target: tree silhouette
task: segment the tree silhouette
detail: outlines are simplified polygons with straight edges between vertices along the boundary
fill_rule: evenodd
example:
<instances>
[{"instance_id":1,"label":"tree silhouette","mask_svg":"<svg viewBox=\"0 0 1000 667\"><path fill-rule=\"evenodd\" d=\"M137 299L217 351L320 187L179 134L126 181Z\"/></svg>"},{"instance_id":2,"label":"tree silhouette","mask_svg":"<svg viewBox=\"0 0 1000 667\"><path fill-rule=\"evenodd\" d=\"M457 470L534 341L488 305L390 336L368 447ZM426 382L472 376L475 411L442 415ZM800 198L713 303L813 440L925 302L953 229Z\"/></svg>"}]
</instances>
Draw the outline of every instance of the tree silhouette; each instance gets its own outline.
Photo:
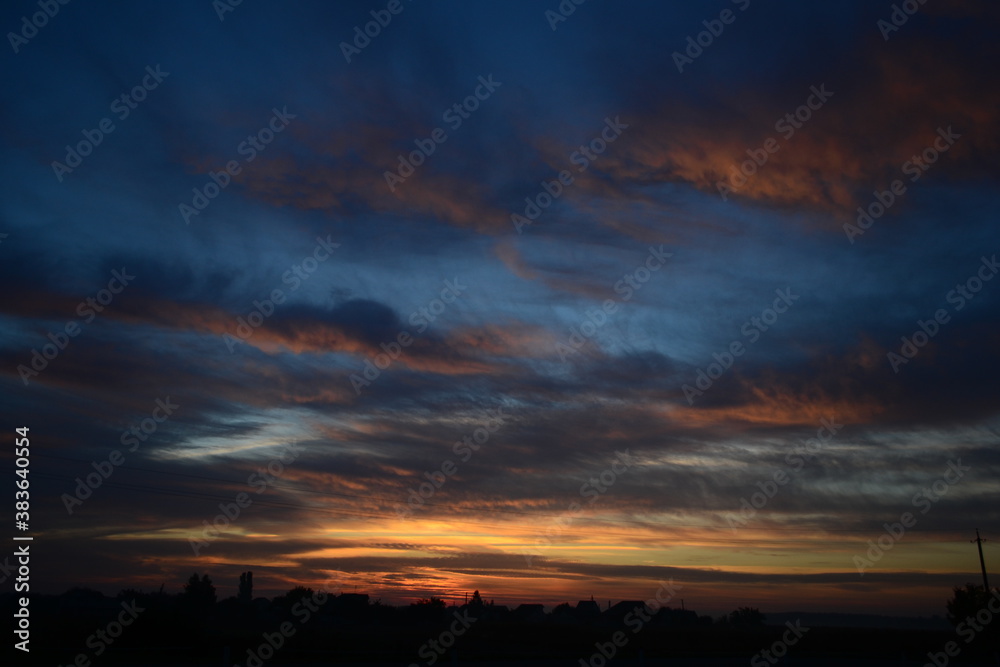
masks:
<instances>
[{"instance_id":1,"label":"tree silhouette","mask_svg":"<svg viewBox=\"0 0 1000 667\"><path fill-rule=\"evenodd\" d=\"M442 610L446 608L446 604L443 599L432 596L429 598L420 598L413 606L432 609L440 609Z\"/></svg>"},{"instance_id":2,"label":"tree silhouette","mask_svg":"<svg viewBox=\"0 0 1000 667\"><path fill-rule=\"evenodd\" d=\"M728 619L729 623L733 626L742 628L763 626L766 616L756 608L746 607L740 607L729 614Z\"/></svg>"},{"instance_id":3,"label":"tree silhouette","mask_svg":"<svg viewBox=\"0 0 1000 667\"><path fill-rule=\"evenodd\" d=\"M212 608L216 602L216 592L215 588L207 574L203 575L199 580L197 573L193 573L185 586L183 595L185 603L192 609L198 611L206 611Z\"/></svg>"},{"instance_id":4,"label":"tree silhouette","mask_svg":"<svg viewBox=\"0 0 1000 667\"><path fill-rule=\"evenodd\" d=\"M252 600L252 590L253 586L252 575L252 571L241 573L240 578L238 598L241 603L250 603Z\"/></svg>"},{"instance_id":5,"label":"tree silhouette","mask_svg":"<svg viewBox=\"0 0 1000 667\"><path fill-rule=\"evenodd\" d=\"M311 598L314 594L313 589L299 585L289 590L283 597L289 608L292 608L297 603L304 599Z\"/></svg>"},{"instance_id":6,"label":"tree silhouette","mask_svg":"<svg viewBox=\"0 0 1000 667\"><path fill-rule=\"evenodd\" d=\"M964 621L969 617L973 617L988 604L989 598L983 586L972 583L966 583L964 587L953 587L953 597L946 604L948 621L956 626Z\"/></svg>"}]
</instances>

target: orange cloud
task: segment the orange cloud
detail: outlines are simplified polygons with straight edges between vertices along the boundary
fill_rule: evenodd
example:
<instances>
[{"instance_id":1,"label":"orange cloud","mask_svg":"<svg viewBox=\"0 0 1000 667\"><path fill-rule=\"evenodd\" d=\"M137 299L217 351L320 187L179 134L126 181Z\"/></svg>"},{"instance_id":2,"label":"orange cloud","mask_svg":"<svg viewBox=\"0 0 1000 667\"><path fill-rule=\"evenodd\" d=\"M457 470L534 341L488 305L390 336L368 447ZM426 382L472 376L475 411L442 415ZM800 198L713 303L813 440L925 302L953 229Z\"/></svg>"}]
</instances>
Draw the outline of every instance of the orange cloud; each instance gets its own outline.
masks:
<instances>
[{"instance_id":1,"label":"orange cloud","mask_svg":"<svg viewBox=\"0 0 1000 667\"><path fill-rule=\"evenodd\" d=\"M669 411L670 418L677 423L690 427L718 426L728 424L750 424L756 426L790 426L817 427L823 418L843 424L859 424L868 423L884 409L879 406L848 399L835 399L825 396L822 391L806 392L796 392L774 388L768 389L744 383L753 397L742 405L722 408L681 408Z\"/></svg>"},{"instance_id":2,"label":"orange cloud","mask_svg":"<svg viewBox=\"0 0 1000 667\"><path fill-rule=\"evenodd\" d=\"M760 99L756 91L739 90L740 115L712 113L697 117L669 102L658 113L635 120L632 133L600 167L611 173L619 184L682 181L717 195L719 182L728 180L738 166L770 138L776 139L779 148L731 195L779 205L803 205L835 211L852 208L866 201L872 190L900 177L900 165L932 143L938 127L952 126L963 136L933 168L938 175L971 171L984 176L991 175L983 157L994 153L1000 144L1000 92L978 72L956 66L948 56L950 49L900 43L887 50L879 39L861 47L871 53L872 68L837 81L834 73L824 79L833 95L787 140L775 127L776 121L804 101L810 93L804 87L800 101L780 107Z\"/></svg>"}]
</instances>

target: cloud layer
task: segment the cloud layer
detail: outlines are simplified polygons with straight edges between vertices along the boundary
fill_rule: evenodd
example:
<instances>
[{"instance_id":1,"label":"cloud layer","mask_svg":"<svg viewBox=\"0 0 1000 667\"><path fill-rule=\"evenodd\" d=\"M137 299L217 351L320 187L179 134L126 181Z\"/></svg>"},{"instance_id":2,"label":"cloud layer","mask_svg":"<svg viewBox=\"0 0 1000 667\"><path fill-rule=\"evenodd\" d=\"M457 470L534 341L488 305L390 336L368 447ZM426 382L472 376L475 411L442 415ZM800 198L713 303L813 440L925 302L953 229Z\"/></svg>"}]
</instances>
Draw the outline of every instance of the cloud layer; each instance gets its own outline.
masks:
<instances>
[{"instance_id":1,"label":"cloud layer","mask_svg":"<svg viewBox=\"0 0 1000 667\"><path fill-rule=\"evenodd\" d=\"M341 47L374 8L361 2L276 8L243 4L220 19L210 5L104 9L70 5L7 61L13 97L0 113L9 195L0 209L5 428L32 428L32 520L52 555L41 557L44 589L178 586L193 571L210 571L227 595L248 565L269 591L334 579L392 601L478 589L499 602L642 597L662 578L684 582L691 607L722 612L749 601L772 610L794 607L807 591L817 609L939 613L950 588L977 576L972 530L997 531L998 357L995 211L998 95L993 81L998 11L975 2L926 5L885 38L879 26L892 9L859 2L826 8L738 3L582 5L553 30L539 5L436 7L411 4L347 63ZM157 64L170 74L122 119L112 105ZM870 545L907 511L917 522L876 559ZM210 524L242 492L253 501L215 534ZM736 17L710 40L698 36L728 6ZM52 167L72 150L88 154L60 179ZM282 447L295 442L303 453L276 472ZM282 132L266 131L275 108L290 115ZM702 52L677 71L691 36ZM19 25L21 9L4 9L4 25ZM157 399L180 406L162 421ZM115 449L125 462L99 473ZM92 141L105 116L116 128ZM201 192L207 205L184 217Z\"/></svg>"}]
</instances>

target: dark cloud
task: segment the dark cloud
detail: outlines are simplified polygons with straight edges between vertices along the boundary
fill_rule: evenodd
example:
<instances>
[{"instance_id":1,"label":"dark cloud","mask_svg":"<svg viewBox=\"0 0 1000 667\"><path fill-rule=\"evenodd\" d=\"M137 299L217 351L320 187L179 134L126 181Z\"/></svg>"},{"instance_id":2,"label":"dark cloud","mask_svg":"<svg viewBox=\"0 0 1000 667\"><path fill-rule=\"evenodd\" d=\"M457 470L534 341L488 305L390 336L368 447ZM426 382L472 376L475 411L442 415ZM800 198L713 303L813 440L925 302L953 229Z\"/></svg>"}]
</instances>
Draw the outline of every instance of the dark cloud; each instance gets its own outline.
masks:
<instances>
[{"instance_id":1,"label":"dark cloud","mask_svg":"<svg viewBox=\"0 0 1000 667\"><path fill-rule=\"evenodd\" d=\"M159 586L207 569L227 587L247 568L259 571L268 591L335 579L393 600L495 586L498 599L557 601L589 589L609 597L643 596L654 579L673 577L720 610L756 595L784 606L813 591L838 609L865 609L876 594L887 611L938 610L937 592L969 579L968 531L996 529L996 287L992 277L959 303L955 296L999 250L994 219L998 99L993 81L998 11L981 3L926 4L886 41L876 25L890 8L859 2L819 7L792 3L585 4L552 31L542 5L440 7L410 3L348 64L339 45L370 18L370 4L300 5L293 12L244 3L220 20L210 3L107 10L67 4L6 66L14 96L0 112L7 197L0 208L0 332L5 429L28 424L36 441L37 517L51 550L44 588ZM861 579L850 560L957 458L972 468L881 564ZM71 516L64 500L166 396L180 405ZM825 421L844 426L735 534L726 521ZM823 86L834 93L724 202L716 183L779 131L774 124ZM911 160L949 126L960 135L861 235L844 233ZM225 503L250 488L255 503L199 557L188 544ZM679 73L674 55L727 7L737 18ZM122 119L109 106L157 64L170 74ZM60 181L51 166L113 115L115 127ZM889 357L942 307L951 318L903 365ZM591 504L584 492L626 449L638 461ZM249 480L294 441L303 449L258 496ZM187 221L179 211L230 162L240 169ZM400 184L385 180L440 127L447 133ZM136 279L89 316L79 305L101 298L116 270ZM35 350L52 352L69 322L81 329L25 383ZM792 307L769 322L776 289L800 295ZM429 483L434 492L405 520L396 512ZM275 108L295 116L281 132L263 133ZM653 247L673 253L658 271L642 268ZM556 536L531 565L521 553L547 534ZM480 76L502 82L488 97L474 97ZM627 126L612 143L600 134L616 117ZM500 408L506 419L482 441L485 426ZM466 286L455 299L445 298L446 280ZM532 222L516 230L510 216L531 212ZM10 6L4 24L18 26L22 10ZM445 114L465 103L458 126ZM324 260L315 251L339 243Z\"/></svg>"}]
</instances>

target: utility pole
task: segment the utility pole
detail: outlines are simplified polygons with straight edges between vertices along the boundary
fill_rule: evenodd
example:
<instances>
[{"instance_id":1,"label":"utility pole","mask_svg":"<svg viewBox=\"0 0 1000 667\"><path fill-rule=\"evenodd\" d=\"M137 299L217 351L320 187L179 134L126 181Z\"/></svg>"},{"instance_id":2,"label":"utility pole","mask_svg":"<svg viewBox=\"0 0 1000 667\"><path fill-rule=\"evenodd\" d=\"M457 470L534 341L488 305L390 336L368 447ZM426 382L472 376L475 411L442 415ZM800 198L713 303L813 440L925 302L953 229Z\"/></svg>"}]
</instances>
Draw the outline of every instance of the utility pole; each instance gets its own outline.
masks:
<instances>
[{"instance_id":1,"label":"utility pole","mask_svg":"<svg viewBox=\"0 0 1000 667\"><path fill-rule=\"evenodd\" d=\"M990 591L984 559L981 545L983 541L979 534L978 528L976 529L977 539L969 541L977 543L979 556L980 561L985 593L989 596Z\"/></svg>"}]
</instances>

